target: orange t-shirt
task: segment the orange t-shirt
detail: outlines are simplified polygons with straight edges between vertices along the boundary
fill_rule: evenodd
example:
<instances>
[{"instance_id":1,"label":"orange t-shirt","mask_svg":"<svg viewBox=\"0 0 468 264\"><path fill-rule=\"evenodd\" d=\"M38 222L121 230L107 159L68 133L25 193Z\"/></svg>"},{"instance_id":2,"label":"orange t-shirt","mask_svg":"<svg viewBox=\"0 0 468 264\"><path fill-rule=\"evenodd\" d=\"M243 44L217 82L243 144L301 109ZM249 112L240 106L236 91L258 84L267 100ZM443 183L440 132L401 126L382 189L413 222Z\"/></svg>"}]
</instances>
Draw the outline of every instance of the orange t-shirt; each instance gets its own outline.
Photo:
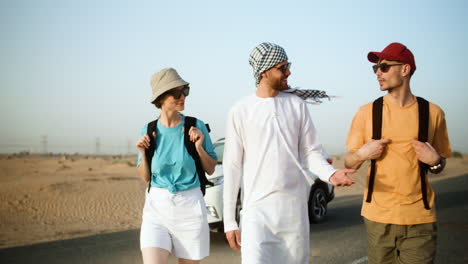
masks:
<instances>
[{"instance_id":1,"label":"orange t-shirt","mask_svg":"<svg viewBox=\"0 0 468 264\"><path fill-rule=\"evenodd\" d=\"M383 223L406 225L436 222L436 217L434 200L435 195L426 177L428 199L430 210L424 208L422 196L418 160L412 145L412 139L418 139L418 104L416 100L410 105L403 107L393 104L384 96L382 115L382 138L391 140L383 154L376 162L376 172L371 202L367 204L366 200L368 188L364 193L361 215L372 221ZM372 139L372 102L361 107L353 119L347 140L347 147L350 152L355 152L363 145ZM428 141L437 151L440 155L446 158L450 157L451 151L444 113L437 105L430 103L429 108L430 113L428 135ZM370 167L367 174L367 183L369 178Z\"/></svg>"}]
</instances>

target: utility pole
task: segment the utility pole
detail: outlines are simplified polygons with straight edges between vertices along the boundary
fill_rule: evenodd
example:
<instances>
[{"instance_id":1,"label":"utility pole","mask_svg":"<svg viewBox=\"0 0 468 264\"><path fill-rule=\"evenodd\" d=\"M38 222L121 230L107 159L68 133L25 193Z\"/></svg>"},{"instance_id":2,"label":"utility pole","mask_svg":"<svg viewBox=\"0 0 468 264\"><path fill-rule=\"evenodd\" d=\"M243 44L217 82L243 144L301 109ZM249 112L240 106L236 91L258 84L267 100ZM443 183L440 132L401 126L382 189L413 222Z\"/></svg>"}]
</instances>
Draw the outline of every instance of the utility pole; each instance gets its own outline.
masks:
<instances>
[{"instance_id":1,"label":"utility pole","mask_svg":"<svg viewBox=\"0 0 468 264\"><path fill-rule=\"evenodd\" d=\"M47 154L48 152L48 136L46 135L42 135L44 136L41 136L42 153Z\"/></svg>"},{"instance_id":2,"label":"utility pole","mask_svg":"<svg viewBox=\"0 0 468 264\"><path fill-rule=\"evenodd\" d=\"M131 141L129 138L127 141L127 155L131 153Z\"/></svg>"},{"instance_id":3,"label":"utility pole","mask_svg":"<svg viewBox=\"0 0 468 264\"><path fill-rule=\"evenodd\" d=\"M100 154L101 151L100 150L101 146L100 139L98 136L96 139L95 152L95 154Z\"/></svg>"}]
</instances>

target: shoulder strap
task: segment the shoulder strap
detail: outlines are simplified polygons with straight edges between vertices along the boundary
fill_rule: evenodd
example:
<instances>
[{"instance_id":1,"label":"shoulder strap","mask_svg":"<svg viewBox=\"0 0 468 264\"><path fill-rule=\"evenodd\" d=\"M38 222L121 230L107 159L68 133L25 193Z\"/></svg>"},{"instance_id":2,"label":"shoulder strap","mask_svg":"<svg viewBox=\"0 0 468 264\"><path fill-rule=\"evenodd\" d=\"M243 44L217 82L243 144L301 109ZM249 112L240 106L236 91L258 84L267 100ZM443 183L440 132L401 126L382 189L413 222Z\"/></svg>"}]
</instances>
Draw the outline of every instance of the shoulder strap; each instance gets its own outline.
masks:
<instances>
[{"instance_id":1,"label":"shoulder strap","mask_svg":"<svg viewBox=\"0 0 468 264\"><path fill-rule=\"evenodd\" d=\"M149 193L151 186L152 174L151 170L152 166L152 159L154 155L154 153L156 149L156 141L154 137L153 136L153 132L156 132L156 127L158 119L157 119L149 123L148 122L147 131L147 135L149 136L150 140L150 147L145 150L145 154L147 161L147 165L148 163L150 177L148 189L148 193Z\"/></svg>"},{"instance_id":2,"label":"shoulder strap","mask_svg":"<svg viewBox=\"0 0 468 264\"><path fill-rule=\"evenodd\" d=\"M184 133L184 143L190 155L197 155L198 157L198 153L196 153L195 145L194 142L190 141L190 139L188 135L189 131L192 126L196 126L196 123L197 119L193 117L187 116L185 116Z\"/></svg>"},{"instance_id":3,"label":"shoulder strap","mask_svg":"<svg viewBox=\"0 0 468 264\"><path fill-rule=\"evenodd\" d=\"M418 140L422 142L427 142L428 138L429 116L429 105L428 101L421 97L417 97L418 105L419 123L418 136ZM426 177L429 167L426 163L419 162L420 172L421 188L423 201L425 209L430 210L430 209L427 197L427 190Z\"/></svg>"},{"instance_id":4,"label":"shoulder strap","mask_svg":"<svg viewBox=\"0 0 468 264\"><path fill-rule=\"evenodd\" d=\"M419 118L419 123L418 140L423 142L427 142L428 138L428 134L429 116L429 102L423 98L421 97L417 97L418 104Z\"/></svg>"},{"instance_id":5,"label":"shoulder strap","mask_svg":"<svg viewBox=\"0 0 468 264\"><path fill-rule=\"evenodd\" d=\"M381 139L382 120L383 102L383 97L380 97L374 101L373 104L372 121L373 119L373 132L372 139L376 140Z\"/></svg>"},{"instance_id":6,"label":"shoulder strap","mask_svg":"<svg viewBox=\"0 0 468 264\"><path fill-rule=\"evenodd\" d=\"M373 102L372 115L372 128L373 130L372 139L377 140L381 138L382 122L383 97L380 97ZM368 185L368 191L367 195L366 202L370 203L372 199L373 188L375 179L376 167L376 160L374 159L375 160L371 160L371 168Z\"/></svg>"},{"instance_id":7,"label":"shoulder strap","mask_svg":"<svg viewBox=\"0 0 468 264\"><path fill-rule=\"evenodd\" d=\"M195 162L196 168L197 173L199 178L201 191L202 191L203 195L205 194L206 186L206 185L210 185L213 186L214 184L212 183L206 178L205 171L203 168L198 152L197 152L195 147L195 143L191 141L190 140L188 133L191 127L196 127L196 125L197 119L193 117L189 116L185 116L184 133L184 143L187 150L190 155L191 155Z\"/></svg>"},{"instance_id":8,"label":"shoulder strap","mask_svg":"<svg viewBox=\"0 0 468 264\"><path fill-rule=\"evenodd\" d=\"M422 142L426 142L428 138L429 116L429 105L428 101L421 97L417 97L418 105L419 124L418 125L418 140ZM373 132L372 139L381 139L382 121L383 97L380 97L373 102L373 106L372 117L373 122L372 124ZM420 172L420 176L422 195L424 205L425 209L430 210L430 209L427 197L427 191L426 176L428 169L428 165L421 162L419 162ZM376 160L371 160L371 169L369 178L367 198L366 197L366 202L370 203L372 199L373 187L375 179L376 169Z\"/></svg>"}]
</instances>

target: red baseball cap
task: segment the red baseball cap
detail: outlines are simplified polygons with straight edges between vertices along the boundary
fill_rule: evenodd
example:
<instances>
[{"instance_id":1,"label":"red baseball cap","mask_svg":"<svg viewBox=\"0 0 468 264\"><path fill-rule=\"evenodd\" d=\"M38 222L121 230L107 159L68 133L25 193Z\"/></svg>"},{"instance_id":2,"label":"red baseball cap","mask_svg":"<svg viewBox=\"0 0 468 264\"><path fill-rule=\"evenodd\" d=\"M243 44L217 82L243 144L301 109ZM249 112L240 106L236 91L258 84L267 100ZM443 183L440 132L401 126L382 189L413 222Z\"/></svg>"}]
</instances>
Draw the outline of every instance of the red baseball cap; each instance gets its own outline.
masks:
<instances>
[{"instance_id":1,"label":"red baseball cap","mask_svg":"<svg viewBox=\"0 0 468 264\"><path fill-rule=\"evenodd\" d=\"M414 57L411 51L404 45L400 43L390 43L382 52L369 52L367 56L369 61L374 63L378 63L379 59L383 59L393 61L398 61L407 64L411 65L411 74L415 73L416 67Z\"/></svg>"}]
</instances>

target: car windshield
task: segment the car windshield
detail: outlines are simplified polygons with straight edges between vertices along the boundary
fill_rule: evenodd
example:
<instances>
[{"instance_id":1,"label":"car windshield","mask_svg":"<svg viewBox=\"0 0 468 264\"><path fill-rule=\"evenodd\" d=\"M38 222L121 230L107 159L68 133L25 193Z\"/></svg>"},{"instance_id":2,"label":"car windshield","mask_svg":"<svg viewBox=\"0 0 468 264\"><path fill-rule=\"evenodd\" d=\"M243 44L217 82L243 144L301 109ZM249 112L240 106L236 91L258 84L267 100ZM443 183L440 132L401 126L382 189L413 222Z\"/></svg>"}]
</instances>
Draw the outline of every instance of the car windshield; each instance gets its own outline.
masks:
<instances>
[{"instance_id":1,"label":"car windshield","mask_svg":"<svg viewBox=\"0 0 468 264\"><path fill-rule=\"evenodd\" d=\"M219 163L217 164L222 164L223 158L224 146L224 142L220 142L222 143L214 143L214 151L216 154L218 158L217 162Z\"/></svg>"}]
</instances>

